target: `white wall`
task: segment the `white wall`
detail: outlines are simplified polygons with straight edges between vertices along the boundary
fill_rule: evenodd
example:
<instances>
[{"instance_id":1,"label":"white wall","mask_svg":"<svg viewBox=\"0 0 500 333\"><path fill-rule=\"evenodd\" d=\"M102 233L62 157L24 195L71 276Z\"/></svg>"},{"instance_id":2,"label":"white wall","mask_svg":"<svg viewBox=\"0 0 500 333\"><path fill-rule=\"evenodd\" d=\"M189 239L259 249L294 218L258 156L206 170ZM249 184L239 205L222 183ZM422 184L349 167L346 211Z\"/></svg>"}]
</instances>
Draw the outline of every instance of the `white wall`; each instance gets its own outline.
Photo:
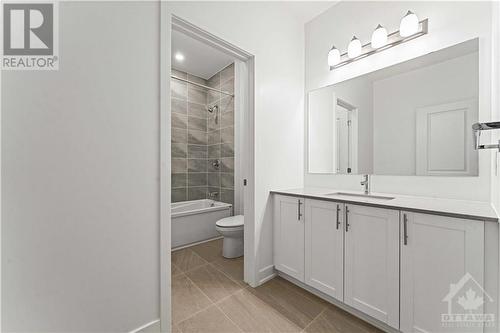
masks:
<instances>
[{"instance_id":1,"label":"white wall","mask_svg":"<svg viewBox=\"0 0 500 333\"><path fill-rule=\"evenodd\" d=\"M471 99L478 100L478 53L473 53L459 57L373 82L373 125L374 133L373 138L374 174L409 175L416 173L416 109L424 107Z\"/></svg>"},{"instance_id":2,"label":"white wall","mask_svg":"<svg viewBox=\"0 0 500 333\"><path fill-rule=\"evenodd\" d=\"M304 108L303 104L304 88L304 34L303 23L288 14L285 4L277 2L168 2L168 11L213 34L241 48L255 56L255 205L257 268L263 272L256 279L264 278L272 269L272 216L269 190L280 188L299 187L303 185L304 161Z\"/></svg>"},{"instance_id":3,"label":"white wall","mask_svg":"<svg viewBox=\"0 0 500 333\"><path fill-rule=\"evenodd\" d=\"M480 84L479 119L485 121L491 119L491 29L492 3L486 2L341 2L306 24L306 91L335 83L434 51L477 37L480 39ZM437 177L373 176L373 191L489 201L491 196L491 152L480 152L479 177L456 178L452 177ZM409 8L418 14L420 18L429 18L429 34L407 43L356 62L333 71L329 71L326 60L326 55L332 44L344 50L353 34L364 42L369 40L374 27L379 23L387 27L389 31L397 30L400 19ZM305 173L305 185L342 188L359 190L359 176L323 175L314 175Z\"/></svg>"},{"instance_id":4,"label":"white wall","mask_svg":"<svg viewBox=\"0 0 500 333\"><path fill-rule=\"evenodd\" d=\"M62 2L59 9L60 29L60 71L4 71L2 77L2 331L67 332L127 332L159 317L159 4L152 2Z\"/></svg>"}]
</instances>

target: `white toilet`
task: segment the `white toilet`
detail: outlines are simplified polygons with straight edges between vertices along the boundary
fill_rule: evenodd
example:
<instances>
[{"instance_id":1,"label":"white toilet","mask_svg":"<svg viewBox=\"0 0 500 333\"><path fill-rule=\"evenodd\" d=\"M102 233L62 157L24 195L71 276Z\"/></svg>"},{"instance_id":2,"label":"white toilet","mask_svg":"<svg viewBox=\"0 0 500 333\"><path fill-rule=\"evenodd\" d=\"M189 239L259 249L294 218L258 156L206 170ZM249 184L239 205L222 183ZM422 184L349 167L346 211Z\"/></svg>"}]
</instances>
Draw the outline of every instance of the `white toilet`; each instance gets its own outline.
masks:
<instances>
[{"instance_id":1,"label":"white toilet","mask_svg":"<svg viewBox=\"0 0 500 333\"><path fill-rule=\"evenodd\" d=\"M216 223L216 228L217 232L223 236L223 257L228 258L236 258L244 255L244 243L243 239L244 233L244 215L237 215L220 219Z\"/></svg>"}]
</instances>

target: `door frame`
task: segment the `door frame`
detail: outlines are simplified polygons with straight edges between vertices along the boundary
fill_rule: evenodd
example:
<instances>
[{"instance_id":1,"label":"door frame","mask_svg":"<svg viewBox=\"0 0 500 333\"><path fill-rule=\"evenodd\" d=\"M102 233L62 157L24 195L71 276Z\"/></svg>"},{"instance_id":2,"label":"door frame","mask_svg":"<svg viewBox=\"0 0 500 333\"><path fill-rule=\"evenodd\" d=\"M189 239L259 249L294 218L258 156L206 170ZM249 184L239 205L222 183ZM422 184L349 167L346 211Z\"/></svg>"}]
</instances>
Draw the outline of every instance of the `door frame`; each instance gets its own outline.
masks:
<instances>
[{"instance_id":1,"label":"door frame","mask_svg":"<svg viewBox=\"0 0 500 333\"><path fill-rule=\"evenodd\" d=\"M351 172L346 174L358 174L358 108L341 98L336 95L335 106L335 117L336 119L337 106L340 106L348 110L348 114L351 122L350 135L349 139L351 142L351 146L348 153L350 161Z\"/></svg>"},{"instance_id":2,"label":"door frame","mask_svg":"<svg viewBox=\"0 0 500 333\"><path fill-rule=\"evenodd\" d=\"M235 158L239 159L239 169L237 173L235 167L235 190L239 187L243 192L243 198L237 196L234 202L238 205L244 204L244 281L255 287L258 280L257 273L255 226L255 177L254 162L255 158L254 137L255 78L254 74L255 62L253 55L234 45L202 29L175 15L168 12L166 2L162 1L160 5L160 129L160 266L160 326L161 332L170 332L171 326L171 246L171 217L170 207L171 197L170 160L171 114L170 83L171 61L171 34L173 29L179 31L222 51L235 58L235 112L235 129L238 133L235 137ZM242 187L243 178L247 180L247 185Z\"/></svg>"}]
</instances>

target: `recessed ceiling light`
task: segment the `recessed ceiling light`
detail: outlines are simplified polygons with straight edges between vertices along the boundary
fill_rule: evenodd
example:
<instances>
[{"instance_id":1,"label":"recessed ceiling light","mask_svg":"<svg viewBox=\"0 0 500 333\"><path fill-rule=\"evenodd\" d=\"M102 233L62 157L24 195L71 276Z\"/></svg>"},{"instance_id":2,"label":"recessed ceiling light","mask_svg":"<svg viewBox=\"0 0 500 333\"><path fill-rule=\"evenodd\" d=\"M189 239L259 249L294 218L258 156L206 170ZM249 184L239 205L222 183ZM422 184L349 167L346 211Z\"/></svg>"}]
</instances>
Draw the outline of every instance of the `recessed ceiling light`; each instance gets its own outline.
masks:
<instances>
[{"instance_id":1,"label":"recessed ceiling light","mask_svg":"<svg viewBox=\"0 0 500 333\"><path fill-rule=\"evenodd\" d=\"M185 58L183 54L179 52L178 51L175 55L175 59L180 62L182 62L184 59Z\"/></svg>"}]
</instances>

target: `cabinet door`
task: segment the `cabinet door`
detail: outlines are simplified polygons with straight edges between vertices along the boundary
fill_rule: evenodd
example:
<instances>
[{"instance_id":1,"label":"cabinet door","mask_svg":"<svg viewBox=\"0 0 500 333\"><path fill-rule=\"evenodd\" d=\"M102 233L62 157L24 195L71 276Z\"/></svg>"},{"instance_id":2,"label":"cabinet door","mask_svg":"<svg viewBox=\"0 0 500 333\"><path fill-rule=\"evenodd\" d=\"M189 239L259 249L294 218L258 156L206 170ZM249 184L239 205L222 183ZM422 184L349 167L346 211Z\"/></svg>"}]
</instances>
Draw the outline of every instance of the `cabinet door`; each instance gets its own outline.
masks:
<instances>
[{"instance_id":1,"label":"cabinet door","mask_svg":"<svg viewBox=\"0 0 500 333\"><path fill-rule=\"evenodd\" d=\"M469 313L457 301L470 290L476 293L474 298L483 297L483 302L489 302L488 295L484 295L482 290L484 266L484 223L482 222L424 214L402 212L401 231L401 332L436 332L440 331L461 332L482 332L482 329L473 327L459 328L452 325L448 328L444 328L441 319L441 314L456 313ZM475 309L472 313L479 313Z\"/></svg>"},{"instance_id":2,"label":"cabinet door","mask_svg":"<svg viewBox=\"0 0 500 333\"><path fill-rule=\"evenodd\" d=\"M399 329L399 211L346 204L345 210L345 286L344 302L352 307L357 309L395 328Z\"/></svg>"},{"instance_id":3,"label":"cabinet door","mask_svg":"<svg viewBox=\"0 0 500 333\"><path fill-rule=\"evenodd\" d=\"M300 281L304 282L304 220L303 211L304 199L301 198L275 195L274 200L274 261L276 269L283 272Z\"/></svg>"},{"instance_id":4,"label":"cabinet door","mask_svg":"<svg viewBox=\"0 0 500 333\"><path fill-rule=\"evenodd\" d=\"M342 222L343 204L333 202L305 199L305 206L305 283L343 302L343 226Z\"/></svg>"}]
</instances>

